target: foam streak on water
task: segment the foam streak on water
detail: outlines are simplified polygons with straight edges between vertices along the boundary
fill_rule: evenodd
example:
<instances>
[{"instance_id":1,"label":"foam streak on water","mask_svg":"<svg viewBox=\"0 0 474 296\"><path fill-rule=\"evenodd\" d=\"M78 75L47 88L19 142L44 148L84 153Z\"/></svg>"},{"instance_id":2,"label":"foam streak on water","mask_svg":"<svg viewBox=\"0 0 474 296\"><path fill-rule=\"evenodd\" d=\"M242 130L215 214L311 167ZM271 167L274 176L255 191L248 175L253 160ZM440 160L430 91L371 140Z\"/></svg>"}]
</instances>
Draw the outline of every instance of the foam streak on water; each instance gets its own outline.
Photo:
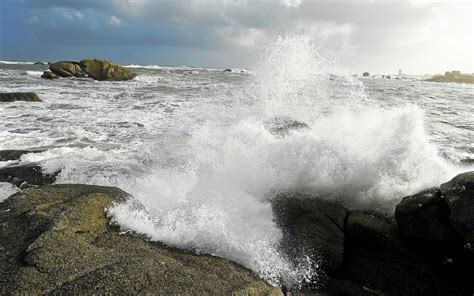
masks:
<instances>
[{"instance_id":1,"label":"foam streak on water","mask_svg":"<svg viewBox=\"0 0 474 296\"><path fill-rule=\"evenodd\" d=\"M57 183L82 183L117 186L132 194L135 199L108 209L108 215L125 229L137 231L170 245L228 258L248 267L273 284L298 285L319 275L318 262L313 262L306 253L291 261L280 250L281 231L274 222L270 201L276 192L292 190L304 191L327 199L338 198L349 208L374 208L391 213L401 197L441 183L470 167L460 166L457 160L472 157L473 123L469 116L472 112L463 101L471 99L472 87L431 84L419 81L357 80L320 57L306 36L282 37L269 44L260 61L251 71L244 73L225 73L217 70L146 66L135 69L141 76L130 82L97 82L85 79L64 79L42 82L37 76L42 66L8 65L0 70L1 91L36 91L44 98L44 103L25 106L22 101L0 106L0 117L5 118L0 129L0 149L47 147L47 152L23 155L20 163L39 162L46 173L62 169ZM276 133L280 119L301 121L308 126ZM13 188L2 185L4 195L13 193Z\"/></svg>"}]
</instances>

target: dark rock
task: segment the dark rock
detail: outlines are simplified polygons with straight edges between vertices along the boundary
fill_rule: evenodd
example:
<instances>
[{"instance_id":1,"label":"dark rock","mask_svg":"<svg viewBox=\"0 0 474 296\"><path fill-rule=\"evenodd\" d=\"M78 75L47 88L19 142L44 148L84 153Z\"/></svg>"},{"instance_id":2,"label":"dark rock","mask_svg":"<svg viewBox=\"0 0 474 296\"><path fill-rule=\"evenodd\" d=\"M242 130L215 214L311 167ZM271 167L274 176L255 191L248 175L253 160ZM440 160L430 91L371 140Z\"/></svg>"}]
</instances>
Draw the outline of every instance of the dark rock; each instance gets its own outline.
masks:
<instances>
[{"instance_id":1,"label":"dark rock","mask_svg":"<svg viewBox=\"0 0 474 296\"><path fill-rule=\"evenodd\" d=\"M363 77L369 77L370 75L370 73L368 72L364 72L363 75Z\"/></svg>"},{"instance_id":2,"label":"dark rock","mask_svg":"<svg viewBox=\"0 0 474 296\"><path fill-rule=\"evenodd\" d=\"M45 71L41 76L41 78L46 79L54 79L59 78L59 76L48 70L49 71Z\"/></svg>"},{"instance_id":3,"label":"dark rock","mask_svg":"<svg viewBox=\"0 0 474 296\"><path fill-rule=\"evenodd\" d=\"M425 242L429 244L443 242L449 242L458 240L458 236L454 231L449 222L450 211L447 203L441 196L441 192L439 188L432 188L410 196L405 197L397 206L395 212L395 218L401 231L405 237L413 240Z\"/></svg>"},{"instance_id":4,"label":"dark rock","mask_svg":"<svg viewBox=\"0 0 474 296\"><path fill-rule=\"evenodd\" d=\"M391 75L385 75L386 80L387 79L391 79Z\"/></svg>"},{"instance_id":5,"label":"dark rock","mask_svg":"<svg viewBox=\"0 0 474 296\"><path fill-rule=\"evenodd\" d=\"M90 77L96 80L108 80L117 81L130 80L136 77L138 75L130 70L119 65L110 62L105 60L88 59L86 60L82 60L79 64L83 71Z\"/></svg>"},{"instance_id":6,"label":"dark rock","mask_svg":"<svg viewBox=\"0 0 474 296\"><path fill-rule=\"evenodd\" d=\"M112 226L104 211L114 203L124 201L129 195L117 188L82 185L55 185L27 189L10 197L0 204L0 295L20 294L24 295L53 294L57 295L102 294L210 295L282 295L280 290L270 286L248 270L227 260L211 256L200 256L148 241L141 236L130 233L122 234L117 226Z\"/></svg>"},{"instance_id":7,"label":"dark rock","mask_svg":"<svg viewBox=\"0 0 474 296\"><path fill-rule=\"evenodd\" d=\"M31 92L14 92L10 93L0 93L0 102L6 102L23 101L38 102L42 102L41 98L35 93Z\"/></svg>"},{"instance_id":8,"label":"dark rock","mask_svg":"<svg viewBox=\"0 0 474 296\"><path fill-rule=\"evenodd\" d=\"M33 64L35 65L47 65L47 63L42 62L38 61Z\"/></svg>"},{"instance_id":9,"label":"dark rock","mask_svg":"<svg viewBox=\"0 0 474 296\"><path fill-rule=\"evenodd\" d=\"M356 211L348 213L345 232L345 248L343 274L348 278L361 284L370 296L369 290L379 295L406 295L439 295L435 275L430 266L423 262L416 253L408 248L397 234L396 228L391 220L377 215Z\"/></svg>"},{"instance_id":10,"label":"dark rock","mask_svg":"<svg viewBox=\"0 0 474 296\"><path fill-rule=\"evenodd\" d=\"M448 204L450 211L450 221L455 230L464 237L466 243L474 248L474 171L458 174L457 176L450 181L441 185L440 188L442 197Z\"/></svg>"},{"instance_id":11,"label":"dark rock","mask_svg":"<svg viewBox=\"0 0 474 296\"><path fill-rule=\"evenodd\" d=\"M72 61L61 61L53 63L49 67L49 69L55 74L61 77L85 77L86 75L83 71L79 63Z\"/></svg>"},{"instance_id":12,"label":"dark rock","mask_svg":"<svg viewBox=\"0 0 474 296\"><path fill-rule=\"evenodd\" d=\"M57 172L53 175L43 174L42 169L40 166L33 164L26 165L17 165L0 168L0 182L7 182L12 184L20 188L24 188L30 185L45 185L54 183L59 172Z\"/></svg>"},{"instance_id":13,"label":"dark rock","mask_svg":"<svg viewBox=\"0 0 474 296\"><path fill-rule=\"evenodd\" d=\"M223 72L232 72L232 69L226 68L228 69L223 70Z\"/></svg>"},{"instance_id":14,"label":"dark rock","mask_svg":"<svg viewBox=\"0 0 474 296\"><path fill-rule=\"evenodd\" d=\"M276 223L283 230L282 249L291 257L297 257L305 254L317 260L322 259L321 265L324 270L328 272L332 272L339 269L342 265L344 249L344 235L343 231L345 218L347 213L346 209L336 203L319 199L314 196L310 196L299 193L283 193L277 195L272 202L272 206L274 213Z\"/></svg>"},{"instance_id":15,"label":"dark rock","mask_svg":"<svg viewBox=\"0 0 474 296\"><path fill-rule=\"evenodd\" d=\"M22 155L30 153L38 153L46 151L44 150L39 149L35 149L33 150L0 150L0 161L4 161L19 160Z\"/></svg>"},{"instance_id":16,"label":"dark rock","mask_svg":"<svg viewBox=\"0 0 474 296\"><path fill-rule=\"evenodd\" d=\"M284 136L288 136L292 131L301 129L308 128L308 124L298 121L294 120L288 117L276 117L266 122L265 121L265 126L272 134L277 135Z\"/></svg>"}]
</instances>

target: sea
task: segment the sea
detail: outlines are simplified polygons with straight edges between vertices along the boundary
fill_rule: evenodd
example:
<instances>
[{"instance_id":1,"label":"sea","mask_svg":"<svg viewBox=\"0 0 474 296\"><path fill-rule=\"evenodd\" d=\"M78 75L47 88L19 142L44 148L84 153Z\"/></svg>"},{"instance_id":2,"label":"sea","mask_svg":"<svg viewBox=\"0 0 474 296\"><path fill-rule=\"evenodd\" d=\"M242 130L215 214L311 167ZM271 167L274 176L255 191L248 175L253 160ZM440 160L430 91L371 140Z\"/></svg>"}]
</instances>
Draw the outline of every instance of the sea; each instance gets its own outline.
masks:
<instances>
[{"instance_id":1,"label":"sea","mask_svg":"<svg viewBox=\"0 0 474 296\"><path fill-rule=\"evenodd\" d=\"M119 187L131 195L130 201L107 208L107 215L125 231L135 231L171 246L230 259L250 269L273 285L299 285L319 274L319 266L303 253L297 263L284 255L279 246L283 234L274 221L270 200L279 192L297 191L311 194L318 198L336 199L351 209L371 209L391 215L396 205L403 197L448 181L457 174L474 169L474 86L465 84L427 82L417 78L392 75L391 79L355 75L333 61L324 59L308 39L297 37L276 39L257 55L255 64L249 69L219 69L182 66L126 65L139 76L126 82L96 81L84 78L40 79L41 74L49 67L28 62L0 62L0 92L36 92L45 102L24 102L0 103L0 149L44 149L42 153L24 154L19 161L0 161L0 167L16 164L38 163L46 174L61 170L56 183L80 183ZM0 183L0 201L19 190L8 183Z\"/></svg>"}]
</instances>

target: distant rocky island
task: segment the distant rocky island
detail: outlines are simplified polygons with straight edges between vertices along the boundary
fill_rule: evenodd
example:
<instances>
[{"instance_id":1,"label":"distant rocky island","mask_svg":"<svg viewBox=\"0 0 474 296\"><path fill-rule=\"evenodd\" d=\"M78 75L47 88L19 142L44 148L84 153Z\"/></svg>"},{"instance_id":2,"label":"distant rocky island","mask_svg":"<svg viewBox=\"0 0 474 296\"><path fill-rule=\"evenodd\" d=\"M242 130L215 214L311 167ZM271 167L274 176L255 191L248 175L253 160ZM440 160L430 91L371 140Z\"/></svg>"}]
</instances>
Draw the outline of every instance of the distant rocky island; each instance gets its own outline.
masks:
<instances>
[{"instance_id":1,"label":"distant rocky island","mask_svg":"<svg viewBox=\"0 0 474 296\"><path fill-rule=\"evenodd\" d=\"M136 77L137 74L117 64L105 60L91 59L87 59L79 62L71 61L60 61L50 64L49 70L44 72L41 78L49 79L53 79L61 77L70 77L83 78L88 77L97 80L119 81L130 80Z\"/></svg>"},{"instance_id":2,"label":"distant rocky island","mask_svg":"<svg viewBox=\"0 0 474 296\"><path fill-rule=\"evenodd\" d=\"M436 75L428 79L426 79L426 81L439 82L446 82L465 83L474 84L474 75L472 74L468 74L462 73L459 71L448 71L443 75Z\"/></svg>"}]
</instances>

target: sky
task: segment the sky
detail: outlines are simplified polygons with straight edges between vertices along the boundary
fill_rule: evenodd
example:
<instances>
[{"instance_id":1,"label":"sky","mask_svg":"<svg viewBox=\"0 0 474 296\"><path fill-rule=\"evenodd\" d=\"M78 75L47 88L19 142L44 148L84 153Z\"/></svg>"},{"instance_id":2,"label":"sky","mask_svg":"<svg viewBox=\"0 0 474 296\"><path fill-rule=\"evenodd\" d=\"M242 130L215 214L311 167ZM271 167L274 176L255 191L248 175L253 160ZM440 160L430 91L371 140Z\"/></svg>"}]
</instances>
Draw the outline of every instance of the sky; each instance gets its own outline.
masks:
<instances>
[{"instance_id":1,"label":"sky","mask_svg":"<svg viewBox=\"0 0 474 296\"><path fill-rule=\"evenodd\" d=\"M372 73L397 73L400 68L407 74L443 73L448 70L458 70L474 74L474 1L444 1L418 0L383 1L371 0L360 1L298 0L78 0L0 0L0 60L37 61L80 60L89 57L107 59L124 64L136 64L183 65L213 67L240 67L251 68L261 49L278 35L288 36L306 34L322 56L349 70L356 72L368 71Z\"/></svg>"}]
</instances>

